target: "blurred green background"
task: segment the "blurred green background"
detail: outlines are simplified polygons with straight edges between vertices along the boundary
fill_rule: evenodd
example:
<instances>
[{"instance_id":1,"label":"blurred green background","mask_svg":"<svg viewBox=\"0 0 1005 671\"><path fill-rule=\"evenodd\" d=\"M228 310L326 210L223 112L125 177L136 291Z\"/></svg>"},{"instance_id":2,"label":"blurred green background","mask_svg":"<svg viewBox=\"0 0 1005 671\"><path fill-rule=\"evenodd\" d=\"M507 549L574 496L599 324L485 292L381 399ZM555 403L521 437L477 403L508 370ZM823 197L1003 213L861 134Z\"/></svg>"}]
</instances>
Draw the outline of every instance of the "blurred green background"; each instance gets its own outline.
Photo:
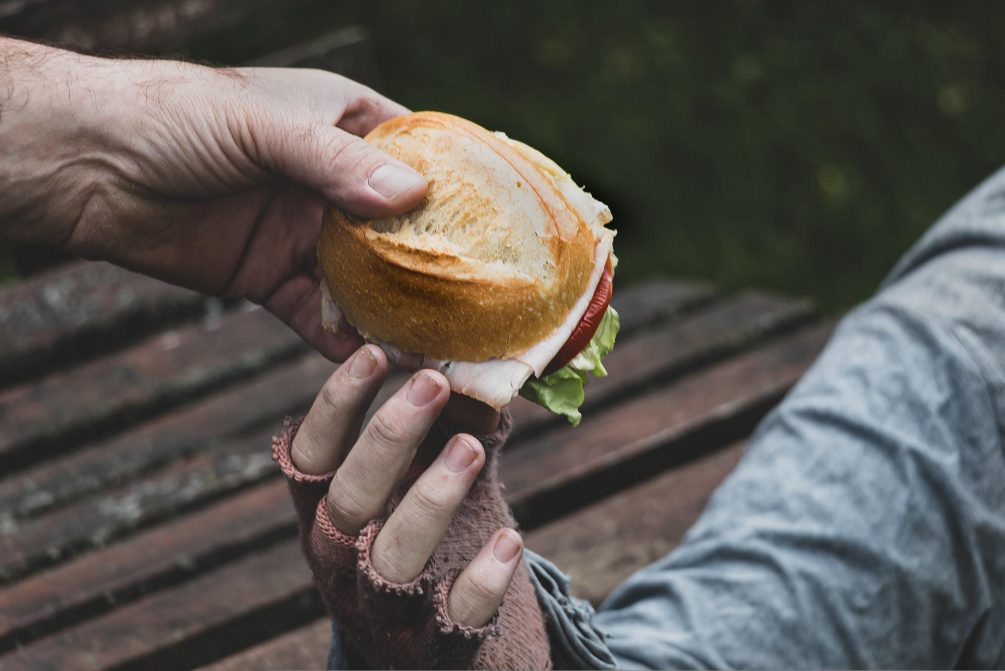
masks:
<instances>
[{"instance_id":1,"label":"blurred green background","mask_svg":"<svg viewBox=\"0 0 1005 671\"><path fill-rule=\"evenodd\" d=\"M303 40L342 25L359 25L368 36L369 83L412 108L452 111L532 144L556 160L614 211L621 282L657 275L707 279L728 290L754 286L815 298L825 310L838 311L869 295L900 254L953 202L1004 161L1005 3L928 3L686 2L543 2L475 3L393 0L378 3L298 2L292 10L258 22L227 39L189 40L175 52L215 62L240 62L261 52L263 45Z\"/></svg>"}]
</instances>

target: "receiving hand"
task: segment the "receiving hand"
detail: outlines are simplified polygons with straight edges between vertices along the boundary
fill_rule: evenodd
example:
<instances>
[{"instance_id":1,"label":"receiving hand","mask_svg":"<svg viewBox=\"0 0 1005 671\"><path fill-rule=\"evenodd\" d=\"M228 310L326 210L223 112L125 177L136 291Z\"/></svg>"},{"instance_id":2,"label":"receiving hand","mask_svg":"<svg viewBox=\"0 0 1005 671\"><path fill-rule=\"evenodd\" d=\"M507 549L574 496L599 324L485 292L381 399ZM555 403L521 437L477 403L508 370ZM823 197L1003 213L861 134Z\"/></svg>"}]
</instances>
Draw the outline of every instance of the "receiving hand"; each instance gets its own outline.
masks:
<instances>
[{"instance_id":1,"label":"receiving hand","mask_svg":"<svg viewBox=\"0 0 1005 671\"><path fill-rule=\"evenodd\" d=\"M496 478L496 456L509 427L509 419L482 406L480 416L470 415L488 431L479 437L449 429L441 415L451 397L446 379L437 371L423 370L416 373L362 425L389 367L385 354L374 345L365 345L332 375L299 426L293 425L275 441L272 453L288 478L300 521L303 548L324 600L351 645L374 668L546 668L550 652L542 617L522 556L523 545ZM458 403L457 414L475 408Z\"/></svg>"},{"instance_id":2,"label":"receiving hand","mask_svg":"<svg viewBox=\"0 0 1005 671\"><path fill-rule=\"evenodd\" d=\"M387 361L381 349L367 344L331 377L301 424L292 444L291 455L294 466L304 473L317 475L335 472L326 496L325 510L332 525L342 535L355 537L370 521L385 517L391 498L405 478L414 458L425 461L434 456L415 454L450 397L447 380L437 371L424 370L417 373L375 413L360 434L360 425L387 372ZM486 461L482 444L471 434L457 434L408 489L373 540L369 555L374 572L387 582L399 584L412 582L423 570L444 535L454 513ZM522 550L521 537L512 529L498 529L470 564L459 574L447 598L447 611L453 621L471 627L483 627L495 613L510 582Z\"/></svg>"}]
</instances>

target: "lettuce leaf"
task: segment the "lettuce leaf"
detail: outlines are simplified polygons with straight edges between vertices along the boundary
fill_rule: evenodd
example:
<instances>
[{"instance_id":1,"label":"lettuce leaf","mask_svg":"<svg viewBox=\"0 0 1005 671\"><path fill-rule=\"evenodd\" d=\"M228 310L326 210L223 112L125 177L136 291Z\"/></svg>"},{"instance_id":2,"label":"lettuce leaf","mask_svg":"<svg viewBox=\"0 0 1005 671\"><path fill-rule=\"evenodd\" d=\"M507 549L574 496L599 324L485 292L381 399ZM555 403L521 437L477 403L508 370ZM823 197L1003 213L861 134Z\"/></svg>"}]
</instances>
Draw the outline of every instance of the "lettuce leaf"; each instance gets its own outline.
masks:
<instances>
[{"instance_id":1,"label":"lettuce leaf","mask_svg":"<svg viewBox=\"0 0 1005 671\"><path fill-rule=\"evenodd\" d=\"M541 378L530 378L520 390L520 395L531 401L541 405L551 412L565 417L572 426L578 426L582 418L579 409L585 398L585 385L589 375L604 377L608 374L601 361L613 348L620 325L619 315L612 307L608 307L594 335L587 346L566 365L552 373Z\"/></svg>"}]
</instances>

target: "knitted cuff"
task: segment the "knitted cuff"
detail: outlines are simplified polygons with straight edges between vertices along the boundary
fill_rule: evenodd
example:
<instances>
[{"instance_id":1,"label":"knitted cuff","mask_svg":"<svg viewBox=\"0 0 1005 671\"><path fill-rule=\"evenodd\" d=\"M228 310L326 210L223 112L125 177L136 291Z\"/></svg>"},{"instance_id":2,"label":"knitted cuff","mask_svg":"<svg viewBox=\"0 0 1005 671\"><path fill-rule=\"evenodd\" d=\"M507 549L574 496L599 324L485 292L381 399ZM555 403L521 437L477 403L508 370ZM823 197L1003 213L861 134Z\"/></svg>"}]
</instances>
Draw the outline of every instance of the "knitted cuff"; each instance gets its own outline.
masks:
<instances>
[{"instance_id":1,"label":"knitted cuff","mask_svg":"<svg viewBox=\"0 0 1005 671\"><path fill-rule=\"evenodd\" d=\"M393 583L381 577L373 567L371 556L372 546L383 525L383 520L376 520L367 525L356 540L357 562L357 592L359 597L361 625L366 632L385 632L390 638L382 644L372 640L363 649L367 661L373 668L421 668L454 669L475 668L480 648L487 637L498 633L497 617L482 627L471 627L452 621L448 611L448 598L451 587L460 571L451 571L448 577L435 582L436 569L432 561L413 579L405 583Z\"/></svg>"},{"instance_id":2,"label":"knitted cuff","mask_svg":"<svg viewBox=\"0 0 1005 671\"><path fill-rule=\"evenodd\" d=\"M384 524L385 519L377 519L372 521L365 526L355 540L356 562L356 570L359 577L359 588L365 598L380 600L375 597L389 595L395 597L420 597L427 593L430 580L430 568L428 564L418 576L406 583L393 583L380 576L372 565L372 546Z\"/></svg>"},{"instance_id":3,"label":"knitted cuff","mask_svg":"<svg viewBox=\"0 0 1005 671\"><path fill-rule=\"evenodd\" d=\"M350 576L355 572L356 560L356 546L357 538L343 533L336 528L330 518L326 497L322 496L316 505L309 543L305 550L316 576L331 576L332 580L344 576Z\"/></svg>"},{"instance_id":4,"label":"knitted cuff","mask_svg":"<svg viewBox=\"0 0 1005 671\"><path fill-rule=\"evenodd\" d=\"M433 621L436 626L436 636L455 641L447 646L464 645L462 641L476 643L472 650L476 649L487 636L499 636L498 613L494 614L491 620L480 627L470 627L454 621L450 616L448 600L450 596L450 591L461 572L455 570L451 575L438 583L432 592Z\"/></svg>"}]
</instances>

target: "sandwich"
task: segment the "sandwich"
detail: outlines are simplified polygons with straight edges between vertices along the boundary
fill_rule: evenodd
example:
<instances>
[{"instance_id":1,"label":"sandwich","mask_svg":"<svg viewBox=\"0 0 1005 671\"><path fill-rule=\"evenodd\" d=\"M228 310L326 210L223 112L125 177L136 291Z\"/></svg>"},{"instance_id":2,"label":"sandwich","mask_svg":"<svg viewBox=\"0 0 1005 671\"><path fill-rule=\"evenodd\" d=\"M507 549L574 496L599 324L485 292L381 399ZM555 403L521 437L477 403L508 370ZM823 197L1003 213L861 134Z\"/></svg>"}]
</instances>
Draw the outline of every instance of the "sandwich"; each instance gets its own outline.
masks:
<instances>
[{"instance_id":1,"label":"sandwich","mask_svg":"<svg viewBox=\"0 0 1005 671\"><path fill-rule=\"evenodd\" d=\"M415 210L393 218L361 221L332 206L325 211L318 249L322 275L322 316L326 328L337 331L351 327L368 341L383 347L392 362L411 368L435 368L444 374L453 390L500 410L519 394L578 425L588 376L606 376L602 359L612 348L621 322L610 304L616 260L613 250L614 231L605 227L612 219L609 208L575 184L570 175L535 149L461 118L438 112L419 112L388 120L371 131L365 140L424 174L429 184L427 196Z\"/></svg>"}]
</instances>

